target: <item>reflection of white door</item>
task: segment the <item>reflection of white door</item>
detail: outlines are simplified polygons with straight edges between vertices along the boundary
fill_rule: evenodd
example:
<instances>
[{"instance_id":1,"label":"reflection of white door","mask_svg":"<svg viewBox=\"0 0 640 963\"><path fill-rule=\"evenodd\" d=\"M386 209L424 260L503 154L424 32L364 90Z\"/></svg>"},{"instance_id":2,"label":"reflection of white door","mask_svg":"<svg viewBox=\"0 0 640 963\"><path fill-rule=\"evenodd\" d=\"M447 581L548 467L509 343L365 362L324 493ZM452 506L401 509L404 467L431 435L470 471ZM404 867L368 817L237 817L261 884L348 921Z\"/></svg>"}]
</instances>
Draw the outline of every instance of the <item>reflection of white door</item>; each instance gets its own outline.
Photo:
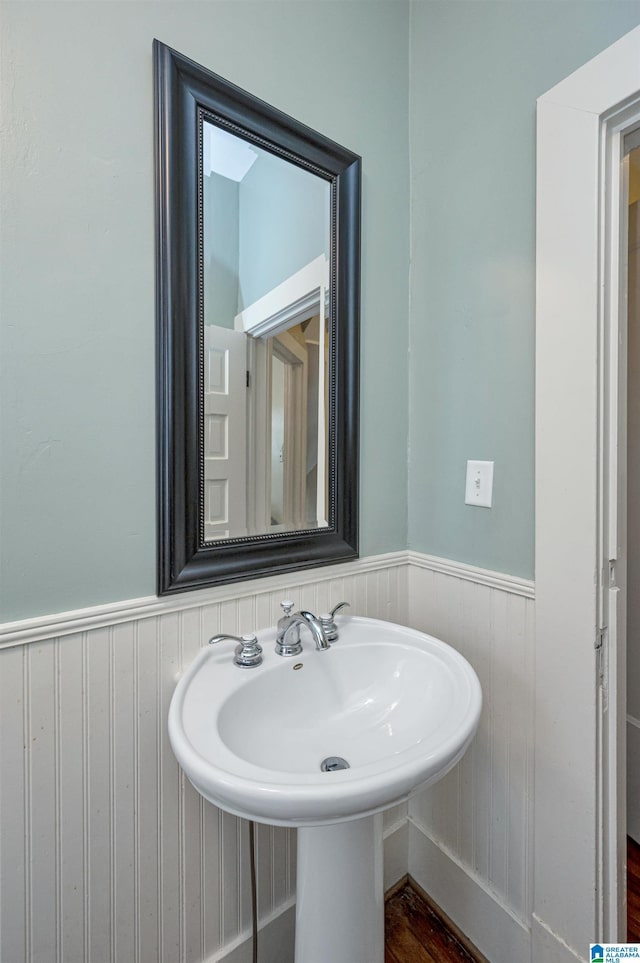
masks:
<instances>
[{"instance_id":1,"label":"reflection of white door","mask_svg":"<svg viewBox=\"0 0 640 963\"><path fill-rule=\"evenodd\" d=\"M244 333L215 326L205 326L204 363L204 431L205 475L204 482L205 540L222 539L247 535L246 502L246 412L247 378L246 340Z\"/></svg>"}]
</instances>

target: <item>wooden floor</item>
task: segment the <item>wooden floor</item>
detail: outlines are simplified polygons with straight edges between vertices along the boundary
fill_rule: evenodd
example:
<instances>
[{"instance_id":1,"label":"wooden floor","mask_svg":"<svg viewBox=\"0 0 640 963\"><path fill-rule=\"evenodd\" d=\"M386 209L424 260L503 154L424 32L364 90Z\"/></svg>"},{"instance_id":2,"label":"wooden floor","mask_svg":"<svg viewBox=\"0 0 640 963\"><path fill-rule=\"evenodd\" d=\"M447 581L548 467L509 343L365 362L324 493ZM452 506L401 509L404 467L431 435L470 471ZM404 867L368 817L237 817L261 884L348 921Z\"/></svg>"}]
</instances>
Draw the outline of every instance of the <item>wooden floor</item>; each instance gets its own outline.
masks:
<instances>
[{"instance_id":1,"label":"wooden floor","mask_svg":"<svg viewBox=\"0 0 640 963\"><path fill-rule=\"evenodd\" d=\"M385 963L487 963L485 957L461 934L433 904L424 899L408 881L387 899L385 907ZM628 861L627 880L628 918L628 942L640 942L640 845L628 837L627 853Z\"/></svg>"},{"instance_id":2,"label":"wooden floor","mask_svg":"<svg viewBox=\"0 0 640 963\"><path fill-rule=\"evenodd\" d=\"M629 942L640 942L640 845L627 836L627 898L628 912L627 916L628 932L627 938Z\"/></svg>"},{"instance_id":3,"label":"wooden floor","mask_svg":"<svg viewBox=\"0 0 640 963\"><path fill-rule=\"evenodd\" d=\"M446 919L434 910L408 882L385 902L385 963L487 963L484 957L460 934L456 934Z\"/></svg>"}]
</instances>

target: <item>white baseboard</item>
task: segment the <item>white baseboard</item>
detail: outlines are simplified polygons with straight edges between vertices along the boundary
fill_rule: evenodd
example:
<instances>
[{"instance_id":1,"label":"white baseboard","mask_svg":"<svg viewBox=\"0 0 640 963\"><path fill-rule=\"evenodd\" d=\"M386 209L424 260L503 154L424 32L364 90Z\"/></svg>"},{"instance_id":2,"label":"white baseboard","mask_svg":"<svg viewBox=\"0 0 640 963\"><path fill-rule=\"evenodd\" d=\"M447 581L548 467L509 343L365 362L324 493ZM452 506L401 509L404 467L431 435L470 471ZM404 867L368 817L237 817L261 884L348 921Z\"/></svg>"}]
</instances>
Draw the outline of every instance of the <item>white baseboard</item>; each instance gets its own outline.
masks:
<instances>
[{"instance_id":1,"label":"white baseboard","mask_svg":"<svg viewBox=\"0 0 640 963\"><path fill-rule=\"evenodd\" d=\"M492 963L530 963L531 937L528 927L500 902L496 895L488 890L483 880L474 876L432 840L420 826L410 819L408 837L408 860L409 874ZM550 963L551 959L543 954L533 958Z\"/></svg>"},{"instance_id":2,"label":"white baseboard","mask_svg":"<svg viewBox=\"0 0 640 963\"><path fill-rule=\"evenodd\" d=\"M384 839L384 888L385 892L393 886L407 874L408 860L408 819L406 815L402 820L385 830Z\"/></svg>"},{"instance_id":3,"label":"white baseboard","mask_svg":"<svg viewBox=\"0 0 640 963\"><path fill-rule=\"evenodd\" d=\"M532 923L532 959L536 961L543 961L547 963L581 963L587 959L589 947L587 942L580 956L573 950L556 934L551 930L534 913Z\"/></svg>"},{"instance_id":4,"label":"white baseboard","mask_svg":"<svg viewBox=\"0 0 640 963\"><path fill-rule=\"evenodd\" d=\"M293 963L294 957L295 925L295 902L289 901L260 926L258 933L258 959L266 961L277 961L277 963ZM209 958L205 963L252 963L252 933L244 934Z\"/></svg>"}]
</instances>

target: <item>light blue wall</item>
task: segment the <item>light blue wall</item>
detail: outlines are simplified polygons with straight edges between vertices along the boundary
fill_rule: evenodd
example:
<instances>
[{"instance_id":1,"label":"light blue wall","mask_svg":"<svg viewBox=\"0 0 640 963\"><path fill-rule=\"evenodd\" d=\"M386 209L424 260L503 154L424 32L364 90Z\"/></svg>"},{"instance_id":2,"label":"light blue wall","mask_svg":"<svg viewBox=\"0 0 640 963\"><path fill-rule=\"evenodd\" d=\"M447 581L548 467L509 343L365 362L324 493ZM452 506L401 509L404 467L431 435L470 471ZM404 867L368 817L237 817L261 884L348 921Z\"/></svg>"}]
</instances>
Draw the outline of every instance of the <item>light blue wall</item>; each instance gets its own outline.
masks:
<instances>
[{"instance_id":1,"label":"light blue wall","mask_svg":"<svg viewBox=\"0 0 640 963\"><path fill-rule=\"evenodd\" d=\"M361 554L411 548L524 576L533 572L533 339L535 98L640 21L638 0L417 2L400 2L307 2L303 0L124 2L5 1L0 6L0 61L3 107L0 201L0 619L20 618L153 594L155 587L154 269L152 38L159 39L363 155L362 451ZM488 512L462 505L466 458L496 459L495 508ZM409 229L409 91L411 104L411 233ZM411 355L407 361L410 292Z\"/></svg>"},{"instance_id":2,"label":"light blue wall","mask_svg":"<svg viewBox=\"0 0 640 963\"><path fill-rule=\"evenodd\" d=\"M248 306L322 254L329 258L329 235L330 193L328 183L316 175L261 150L257 159L241 183L239 192L240 202L239 311Z\"/></svg>"},{"instance_id":3,"label":"light blue wall","mask_svg":"<svg viewBox=\"0 0 640 963\"><path fill-rule=\"evenodd\" d=\"M84 2L5 0L0 5L0 78L3 109L0 193L0 619L16 619L155 593L154 217L152 41L155 37L363 156L362 357L362 554L373 554L406 546L408 243L408 7L404 2L208 1Z\"/></svg>"},{"instance_id":4,"label":"light blue wall","mask_svg":"<svg viewBox=\"0 0 640 963\"><path fill-rule=\"evenodd\" d=\"M204 240L204 323L233 329L236 314L260 298L321 254L329 257L330 192L328 183L310 172L258 148L253 148L259 155L240 183L215 173L205 176L203 186Z\"/></svg>"},{"instance_id":5,"label":"light blue wall","mask_svg":"<svg viewBox=\"0 0 640 963\"><path fill-rule=\"evenodd\" d=\"M239 183L215 173L204 176L203 191L204 319L205 324L232 329L237 312L238 294L239 246Z\"/></svg>"},{"instance_id":6,"label":"light blue wall","mask_svg":"<svg viewBox=\"0 0 640 963\"><path fill-rule=\"evenodd\" d=\"M535 99L640 22L639 2L564 2L459 0L452 2L417 2L412 5L411 40L411 240L409 546L413 549L525 577L533 576L534 510L534 357ZM490 510L463 505L466 459L495 460L494 507Z\"/></svg>"}]
</instances>

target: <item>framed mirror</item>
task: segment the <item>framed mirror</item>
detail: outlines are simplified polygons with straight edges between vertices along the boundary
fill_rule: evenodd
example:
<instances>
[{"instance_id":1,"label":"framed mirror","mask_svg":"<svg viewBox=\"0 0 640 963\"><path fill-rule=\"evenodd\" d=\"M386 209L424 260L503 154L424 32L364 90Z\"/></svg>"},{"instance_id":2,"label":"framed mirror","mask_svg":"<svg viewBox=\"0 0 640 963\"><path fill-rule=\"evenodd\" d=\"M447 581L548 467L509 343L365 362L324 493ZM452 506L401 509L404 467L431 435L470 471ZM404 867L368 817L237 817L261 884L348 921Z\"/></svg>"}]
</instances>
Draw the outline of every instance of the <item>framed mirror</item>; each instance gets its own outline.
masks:
<instances>
[{"instance_id":1,"label":"framed mirror","mask_svg":"<svg viewBox=\"0 0 640 963\"><path fill-rule=\"evenodd\" d=\"M358 555L360 196L360 157L158 42L154 41L156 128L156 210L158 510L158 593L163 594L347 560Z\"/></svg>"}]
</instances>

